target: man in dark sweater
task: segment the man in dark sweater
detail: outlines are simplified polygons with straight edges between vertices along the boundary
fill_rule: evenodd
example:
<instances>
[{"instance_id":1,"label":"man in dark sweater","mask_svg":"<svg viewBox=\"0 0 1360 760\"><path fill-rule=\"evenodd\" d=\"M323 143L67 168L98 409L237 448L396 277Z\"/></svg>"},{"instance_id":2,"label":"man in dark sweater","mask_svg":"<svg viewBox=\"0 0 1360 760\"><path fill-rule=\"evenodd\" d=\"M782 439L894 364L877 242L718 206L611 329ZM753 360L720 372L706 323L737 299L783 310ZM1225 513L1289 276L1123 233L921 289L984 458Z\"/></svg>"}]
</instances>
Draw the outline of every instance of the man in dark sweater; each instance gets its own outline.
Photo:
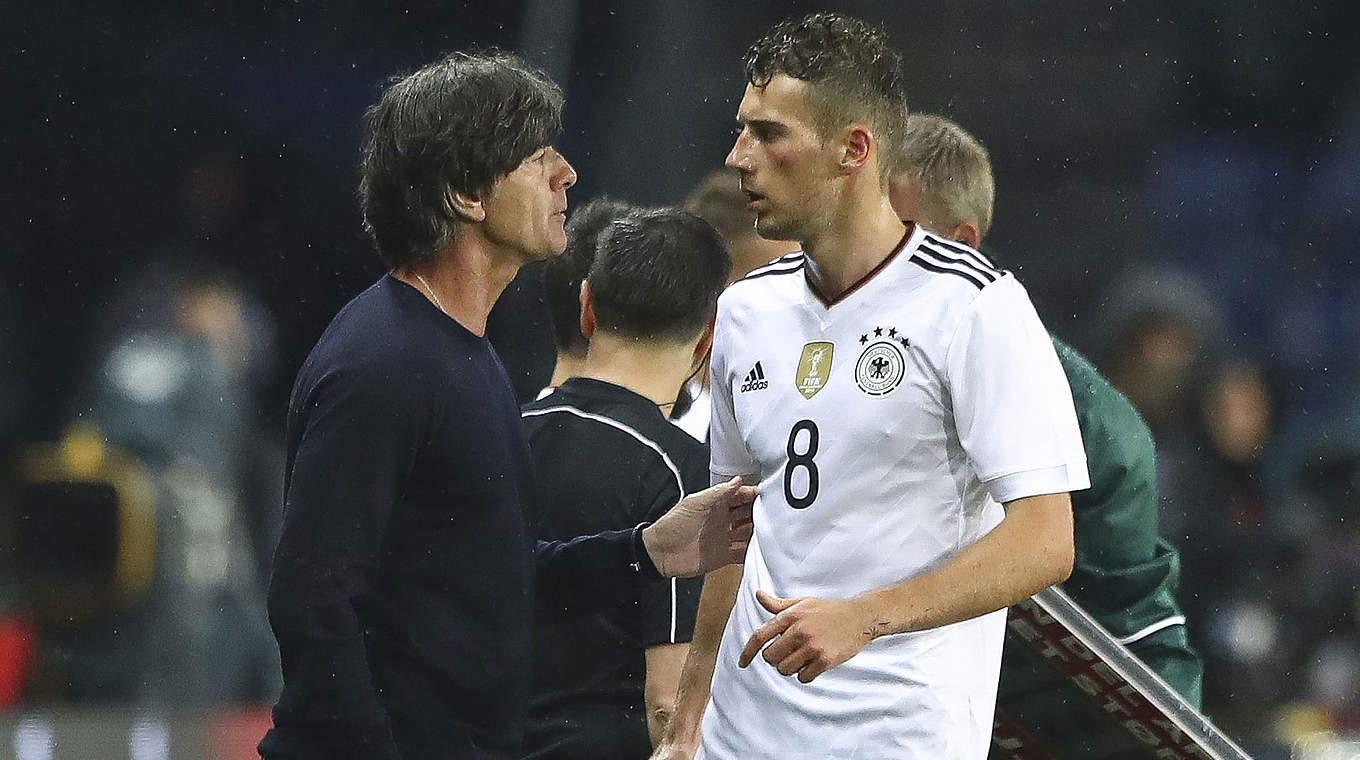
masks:
<instances>
[{"instance_id":1,"label":"man in dark sweater","mask_svg":"<svg viewBox=\"0 0 1360 760\"><path fill-rule=\"evenodd\" d=\"M579 315L568 325L554 323L559 333L579 329L589 346L578 373L522 411L539 483L540 539L559 540L580 534L624 528L653 520L685 494L703 490L709 482L707 447L669 421L664 413L671 408L683 383L702 367L712 338L711 325L730 264L721 236L704 221L681 210L638 211L600 224L599 242L580 293ZM694 620L701 580L661 579L590 616L561 614L561 600L545 594L539 597L535 627L535 679L526 757L544 760L636 760L646 757L668 721ZM574 225L573 233L594 239L596 230Z\"/></svg>"},{"instance_id":2,"label":"man in dark sweater","mask_svg":"<svg viewBox=\"0 0 1360 760\"><path fill-rule=\"evenodd\" d=\"M394 83L368 113L359 189L365 224L390 272L340 311L303 364L290 401L284 522L269 593L269 614L282 654L284 688L260 754L282 760L352 758L514 758L520 751L530 686L531 620L535 592L549 594L566 608L588 610L634 593L665 576L691 576L740 559L750 534L752 490L729 483L685 499L651 525L549 543L536 541L532 466L508 378L483 334L490 307L524 262L562 252L566 190L576 174L550 144L560 126L561 94L555 85L511 55L454 54Z\"/></svg>"}]
</instances>

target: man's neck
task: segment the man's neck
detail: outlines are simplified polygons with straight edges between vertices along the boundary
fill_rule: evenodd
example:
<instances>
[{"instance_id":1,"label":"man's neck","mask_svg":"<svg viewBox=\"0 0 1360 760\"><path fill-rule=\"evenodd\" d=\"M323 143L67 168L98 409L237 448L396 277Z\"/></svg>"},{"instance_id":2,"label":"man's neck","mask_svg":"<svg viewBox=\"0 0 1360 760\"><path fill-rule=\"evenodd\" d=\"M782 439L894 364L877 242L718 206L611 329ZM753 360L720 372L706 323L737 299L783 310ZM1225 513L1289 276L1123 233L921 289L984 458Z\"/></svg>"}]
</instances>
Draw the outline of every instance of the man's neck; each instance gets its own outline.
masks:
<instances>
[{"instance_id":1,"label":"man's neck","mask_svg":"<svg viewBox=\"0 0 1360 760\"><path fill-rule=\"evenodd\" d=\"M582 375L585 363L585 356L558 351L553 373L550 382L551 387L559 386L571 377Z\"/></svg>"},{"instance_id":2,"label":"man's neck","mask_svg":"<svg viewBox=\"0 0 1360 760\"><path fill-rule=\"evenodd\" d=\"M803 248L809 260L807 272L809 281L820 295L828 302L837 299L879 265L895 248L905 233L905 227L892 208L885 193L878 192L846 195L838 209L833 209L830 223L822 232L803 241Z\"/></svg>"},{"instance_id":3,"label":"man's neck","mask_svg":"<svg viewBox=\"0 0 1360 760\"><path fill-rule=\"evenodd\" d=\"M689 344L655 343L624 338L597 330L591 339L588 353L579 375L619 385L640 395L667 409L675 402L681 387L693 370L694 346Z\"/></svg>"},{"instance_id":4,"label":"man's neck","mask_svg":"<svg viewBox=\"0 0 1360 760\"><path fill-rule=\"evenodd\" d=\"M479 238L469 235L457 240L432 262L395 270L393 275L416 288L449 317L477 336L485 336L487 319L492 308L523 262L521 258L487 244Z\"/></svg>"}]
</instances>

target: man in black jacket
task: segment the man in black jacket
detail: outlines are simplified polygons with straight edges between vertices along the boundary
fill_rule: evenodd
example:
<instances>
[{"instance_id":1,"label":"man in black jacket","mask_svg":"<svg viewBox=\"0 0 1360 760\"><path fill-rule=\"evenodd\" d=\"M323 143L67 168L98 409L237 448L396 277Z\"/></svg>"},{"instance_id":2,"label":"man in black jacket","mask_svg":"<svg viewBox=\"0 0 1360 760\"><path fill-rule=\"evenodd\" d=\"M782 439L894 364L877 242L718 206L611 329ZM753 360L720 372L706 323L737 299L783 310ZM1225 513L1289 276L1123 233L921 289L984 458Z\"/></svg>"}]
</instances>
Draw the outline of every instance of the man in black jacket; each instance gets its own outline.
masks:
<instances>
[{"instance_id":1,"label":"man in black jacket","mask_svg":"<svg viewBox=\"0 0 1360 760\"><path fill-rule=\"evenodd\" d=\"M270 619L282 653L284 688L260 754L283 760L319 758L513 758L519 754L530 685L531 619L536 587L569 607L591 608L667 576L697 574L740 559L750 535L751 490L729 483L687 498L652 525L550 543L535 542L532 468L513 394L501 363L484 336L489 309L523 263L562 252L567 191L576 173L550 143L560 128L561 91L545 77L509 54L455 54L395 82L368 112L359 192L366 227L390 272L338 312L298 374L289 408L284 518L269 594Z\"/></svg>"},{"instance_id":2,"label":"man in black jacket","mask_svg":"<svg viewBox=\"0 0 1360 760\"><path fill-rule=\"evenodd\" d=\"M681 387L705 363L718 296L731 265L719 233L700 218L679 210L638 211L599 225L598 244L580 293L579 315L571 325L554 324L558 331L578 329L589 345L578 372L522 411L539 483L540 539L551 540L628 527L653 520L686 494L702 490L709 484L707 447L666 419ZM526 757L538 760L626 760L646 757L668 722L694 621L701 580L661 579L591 615L562 615L557 597L540 594L535 625L535 679ZM593 240L598 234L573 222L573 233Z\"/></svg>"}]
</instances>

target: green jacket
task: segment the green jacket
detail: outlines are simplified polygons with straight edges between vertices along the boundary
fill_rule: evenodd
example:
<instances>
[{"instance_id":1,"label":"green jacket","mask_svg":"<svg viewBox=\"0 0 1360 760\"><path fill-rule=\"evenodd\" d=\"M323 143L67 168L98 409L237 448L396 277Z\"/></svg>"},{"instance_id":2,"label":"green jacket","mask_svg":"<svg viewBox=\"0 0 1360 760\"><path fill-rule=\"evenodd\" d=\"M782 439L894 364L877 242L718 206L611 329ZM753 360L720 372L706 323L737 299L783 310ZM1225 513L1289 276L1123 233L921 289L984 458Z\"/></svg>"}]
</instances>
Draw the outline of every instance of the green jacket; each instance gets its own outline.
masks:
<instances>
[{"instance_id":1,"label":"green jacket","mask_svg":"<svg viewBox=\"0 0 1360 760\"><path fill-rule=\"evenodd\" d=\"M1180 560L1177 550L1159 537L1155 452L1150 431L1129 400L1113 387L1084 356L1054 337L1053 344L1071 387L1092 485L1090 489L1071 494L1075 525L1075 565L1071 576L1061 587L1082 607L1198 709L1200 705L1203 669L1201 659L1188 642L1183 615L1174 597L1179 584Z\"/></svg>"}]
</instances>

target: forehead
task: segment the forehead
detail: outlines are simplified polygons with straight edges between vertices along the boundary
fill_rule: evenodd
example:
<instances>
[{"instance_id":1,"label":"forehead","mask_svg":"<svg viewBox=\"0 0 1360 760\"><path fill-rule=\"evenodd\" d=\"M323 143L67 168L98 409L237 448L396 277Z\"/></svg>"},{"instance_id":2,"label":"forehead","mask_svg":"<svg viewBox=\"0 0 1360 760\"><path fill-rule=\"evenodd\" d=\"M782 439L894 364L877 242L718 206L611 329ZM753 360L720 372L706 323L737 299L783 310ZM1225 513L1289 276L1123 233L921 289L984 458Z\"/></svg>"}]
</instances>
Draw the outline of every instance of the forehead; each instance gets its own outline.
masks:
<instances>
[{"instance_id":1,"label":"forehead","mask_svg":"<svg viewBox=\"0 0 1360 760\"><path fill-rule=\"evenodd\" d=\"M748 83L738 109L737 118L741 121L773 121L788 124L811 124L811 118L806 99L808 86L806 82L783 74L776 74L765 87L758 87Z\"/></svg>"}]
</instances>

